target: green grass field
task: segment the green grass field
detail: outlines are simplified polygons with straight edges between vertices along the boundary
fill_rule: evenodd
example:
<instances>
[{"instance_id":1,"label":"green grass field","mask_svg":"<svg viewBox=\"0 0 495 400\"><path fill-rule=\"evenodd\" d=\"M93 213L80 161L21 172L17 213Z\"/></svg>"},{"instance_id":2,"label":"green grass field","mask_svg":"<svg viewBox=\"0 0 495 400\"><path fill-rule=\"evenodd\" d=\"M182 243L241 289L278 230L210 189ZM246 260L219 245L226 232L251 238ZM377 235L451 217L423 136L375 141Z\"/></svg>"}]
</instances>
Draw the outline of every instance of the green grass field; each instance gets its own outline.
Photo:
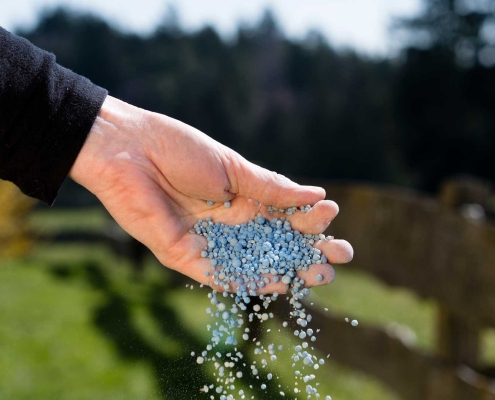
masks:
<instances>
[{"instance_id":1,"label":"green grass field","mask_svg":"<svg viewBox=\"0 0 495 400\"><path fill-rule=\"evenodd\" d=\"M198 391L205 383L214 382L211 369L197 364L190 353L203 350L209 338L205 326L210 320L204 309L209 306L206 289L173 286L173 273L158 265L149 257L143 278L135 280L127 262L113 255L104 246L38 244L24 260L0 262L0 399L26 400L65 399L83 400L144 399L208 399ZM420 300L405 290L392 289L369 277L343 267L337 267L337 279L332 285L315 289L310 300L344 316L389 327L399 324L415 339L415 345L427 351L434 351L436 306L430 301ZM332 400L400 400L397 396L371 377L344 367L330 359L319 371L321 392L332 396ZM272 369L279 378L267 394L259 388L261 380L252 379L243 381L245 391L259 399L273 399L279 389L292 394L294 372L289 363L290 347L296 343L291 335L278 333L277 322L271 321L272 332L266 339L277 344L285 344L287 349ZM60 213L50 220L49 215L33 216L33 227L54 230L66 228L68 219L83 221L89 229L100 229L105 218L95 214L91 218L78 215L67 216ZM485 359L494 360L494 335L489 334L486 341ZM331 340L331 332L321 334L318 340ZM81 225L71 222L75 228Z\"/></svg>"}]
</instances>

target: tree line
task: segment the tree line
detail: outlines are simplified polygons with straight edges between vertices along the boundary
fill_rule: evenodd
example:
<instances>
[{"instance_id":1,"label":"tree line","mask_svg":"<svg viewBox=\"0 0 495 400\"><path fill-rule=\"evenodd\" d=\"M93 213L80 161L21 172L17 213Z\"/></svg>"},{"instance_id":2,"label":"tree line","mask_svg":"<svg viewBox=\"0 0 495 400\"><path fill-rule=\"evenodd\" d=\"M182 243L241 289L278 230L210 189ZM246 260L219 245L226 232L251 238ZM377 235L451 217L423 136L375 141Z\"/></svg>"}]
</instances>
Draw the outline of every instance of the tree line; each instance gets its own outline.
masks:
<instances>
[{"instance_id":1,"label":"tree line","mask_svg":"<svg viewBox=\"0 0 495 400\"><path fill-rule=\"evenodd\" d=\"M224 39L210 26L194 32L183 30L174 12L169 13L151 34L144 36L120 30L98 16L78 13L61 8L43 12L34 28L16 32L42 48L56 54L58 62L108 89L110 94L132 104L179 119L199 129L253 161L287 176L373 182L406 186L433 192L445 177L465 172L489 179L495 178L495 46L495 19L493 1L474 2L447 0L424 0L423 12L413 18L396 20L392 34L402 33L406 39L400 57L394 59L366 57L353 50L337 50L317 31L310 32L304 39L288 39L281 31L272 12L267 11L257 24L239 27L234 38ZM83 202L92 200L78 192ZM70 184L65 192L78 191Z\"/></svg>"}]
</instances>

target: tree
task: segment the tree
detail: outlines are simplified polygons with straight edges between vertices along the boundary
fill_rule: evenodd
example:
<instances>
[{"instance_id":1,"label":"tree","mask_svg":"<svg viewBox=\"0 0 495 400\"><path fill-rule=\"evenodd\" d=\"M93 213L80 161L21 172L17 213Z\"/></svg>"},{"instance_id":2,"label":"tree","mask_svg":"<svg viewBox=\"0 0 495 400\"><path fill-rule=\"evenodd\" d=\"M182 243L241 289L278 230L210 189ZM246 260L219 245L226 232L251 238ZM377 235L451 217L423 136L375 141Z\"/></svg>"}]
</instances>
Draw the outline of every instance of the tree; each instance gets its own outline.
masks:
<instances>
[{"instance_id":1,"label":"tree","mask_svg":"<svg viewBox=\"0 0 495 400\"><path fill-rule=\"evenodd\" d=\"M397 20L395 25L396 29L404 30L408 35L409 46L424 49L441 49L455 54L458 62L461 66L470 67L478 63L484 66L495 66L495 1L491 0L423 0L424 5L423 12L418 16L411 18L404 18Z\"/></svg>"},{"instance_id":2,"label":"tree","mask_svg":"<svg viewBox=\"0 0 495 400\"><path fill-rule=\"evenodd\" d=\"M394 91L394 103L398 126L397 139L403 155L410 168L415 171L420 186L429 190L435 190L443 179L453 174L468 173L491 179L495 179L495 166L494 162L495 142L495 49L487 32L495 19L495 3L491 1L426 0L423 13L414 18L400 20L398 26L409 33L409 43L404 53L403 62L398 73Z\"/></svg>"}]
</instances>

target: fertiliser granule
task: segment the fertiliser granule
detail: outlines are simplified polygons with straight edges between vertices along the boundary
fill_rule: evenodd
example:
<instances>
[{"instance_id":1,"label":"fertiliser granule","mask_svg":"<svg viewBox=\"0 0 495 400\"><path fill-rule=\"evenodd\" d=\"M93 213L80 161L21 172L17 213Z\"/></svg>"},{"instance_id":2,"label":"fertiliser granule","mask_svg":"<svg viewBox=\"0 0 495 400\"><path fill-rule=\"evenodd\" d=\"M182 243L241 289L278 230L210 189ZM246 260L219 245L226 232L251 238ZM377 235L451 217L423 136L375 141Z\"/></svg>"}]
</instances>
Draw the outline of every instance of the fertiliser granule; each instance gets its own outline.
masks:
<instances>
[{"instance_id":1,"label":"fertiliser granule","mask_svg":"<svg viewBox=\"0 0 495 400\"><path fill-rule=\"evenodd\" d=\"M200 257L210 260L211 270L204 273L220 291L212 290L208 295L211 305L205 311L213 317L213 323L206 327L211 333L211 341L200 354L192 353L199 364L214 363L216 382L207 384L200 390L213 399L228 400L249 398L242 389L236 389L236 379L242 378L241 365L246 366L246 359L239 349L236 337L244 341L255 340L254 354L260 359L250 365L250 373L257 378L261 368L267 368L270 363L277 362L277 353L284 348L271 343L264 344L252 337L249 328L244 328L246 318L250 321L257 320L262 323L274 317L268 306L279 297L278 293L259 295L258 290L273 282L281 282L289 287L288 293L291 310L290 314L298 326L292 333L302 342L294 347L291 359L295 372L295 385L293 389L295 394L306 394L308 399L323 399L317 388L315 371L326 362L311 353L310 343L316 341L316 333L309 326L312 319L300 301L310 293L310 289L304 287L305 282L297 276L297 271L307 271L312 264L325 264L327 260L320 250L314 247L315 243L334 239L323 235L304 234L292 228L289 221L284 218L269 219L259 215L245 224L229 225L215 222L210 218L198 221L191 232L206 237L207 244ZM269 206L269 212L278 211L290 215L296 212L308 212L310 206L298 208L278 209ZM248 314L244 312L254 296L258 297L262 304L256 304ZM267 381L259 383L261 389L265 390L274 376L270 372L266 377ZM221 298L232 297L235 303L231 306ZM232 350L220 352L216 349L219 344ZM288 393L279 390L280 397L291 397ZM321 281L325 278L319 273L315 280ZM287 329L288 323L284 320L282 327ZM230 207L228 201L225 206Z\"/></svg>"}]
</instances>

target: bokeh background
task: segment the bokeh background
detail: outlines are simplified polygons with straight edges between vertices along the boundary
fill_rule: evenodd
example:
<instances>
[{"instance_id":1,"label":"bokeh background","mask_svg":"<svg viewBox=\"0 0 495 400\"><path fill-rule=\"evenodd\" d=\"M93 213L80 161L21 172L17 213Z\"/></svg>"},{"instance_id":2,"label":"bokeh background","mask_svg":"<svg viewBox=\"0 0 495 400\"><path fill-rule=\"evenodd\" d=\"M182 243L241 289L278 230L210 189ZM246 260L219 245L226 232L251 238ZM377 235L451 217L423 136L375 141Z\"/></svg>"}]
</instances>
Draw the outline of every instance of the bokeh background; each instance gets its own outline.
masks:
<instances>
[{"instance_id":1,"label":"bokeh background","mask_svg":"<svg viewBox=\"0 0 495 400\"><path fill-rule=\"evenodd\" d=\"M170 5L148 1L62 2L20 0L0 6L0 25L55 54L59 63L108 89L111 95L135 105L177 118L199 129L256 163L300 181L317 181L326 186L329 199L338 196L343 221L354 221L343 229L350 239L366 228L371 237L378 222L392 203L401 210L395 220L414 224L428 241L429 225L424 221L441 220L448 211L460 230L480 229L484 232L482 254L495 252L491 223L495 208L490 186L495 177L495 2L490 0L354 1L257 2L185 1ZM212 371L197 365L189 353L202 350L207 342L206 289L184 287L191 283L160 266L146 250L117 227L94 196L68 179L52 209L23 197L12 185L0 181L0 399L202 399L199 388L212 381ZM420 245L407 233L411 226L396 224L367 247L356 235L356 260L350 266L337 267L337 280L331 286L315 290L310 301L342 321L344 317L357 318L361 325L375 327L403 345L428 357L438 356L455 370L462 364L490 386L490 364L495 361L495 337L489 315L465 322L470 310L456 314L455 298L463 299L458 288L487 294L472 310L490 308L491 291L471 281L469 288L451 283L464 280L471 261L465 261L455 270L440 269L433 282L452 281L438 299L433 290L409 287L406 279L389 278L418 254L425 255L417 273L427 276L432 248ZM361 367L358 361L330 358L320 371L321 385L336 400L408 399L403 390L391 386L379 369L381 349L375 352L376 366ZM273 366L282 387L291 387L294 377L289 361ZM246 390L257 398L275 398L275 392L264 393L255 378L243 381ZM288 333L279 333L276 320L265 340L288 344L295 343ZM435 208L427 219L416 217L413 208ZM440 252L451 253L459 247L454 240L444 242ZM359 346L359 337L345 351L374 351ZM318 340L340 345L328 330ZM388 273L377 274L381 251ZM467 391L460 399L489 399ZM364 227L358 223L371 214L377 218ZM494 275L480 266L480 277ZM479 258L476 265L487 265L487 259ZM457 398L443 394L430 399ZM405 379L414 387L417 377ZM400 368L399 358L389 362ZM403 240L393 242L399 231ZM364 205L376 200L376 208ZM430 240L436 246L439 234ZM385 192L389 203L380 200Z\"/></svg>"}]
</instances>

